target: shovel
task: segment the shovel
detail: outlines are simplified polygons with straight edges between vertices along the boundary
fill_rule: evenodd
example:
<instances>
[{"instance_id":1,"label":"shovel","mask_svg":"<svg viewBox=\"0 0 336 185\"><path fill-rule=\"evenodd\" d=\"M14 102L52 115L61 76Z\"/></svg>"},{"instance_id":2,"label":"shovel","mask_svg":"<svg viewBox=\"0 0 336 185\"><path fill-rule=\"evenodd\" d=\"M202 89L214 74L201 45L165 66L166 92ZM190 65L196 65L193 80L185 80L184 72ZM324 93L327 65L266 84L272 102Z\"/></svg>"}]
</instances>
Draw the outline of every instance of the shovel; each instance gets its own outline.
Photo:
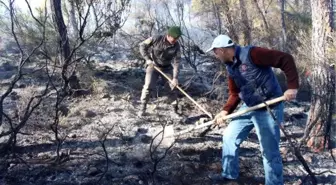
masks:
<instances>
[{"instance_id":1,"label":"shovel","mask_svg":"<svg viewBox=\"0 0 336 185\"><path fill-rule=\"evenodd\" d=\"M211 119L213 118L212 114L207 111L200 105L191 97L180 87L177 85L176 84L176 88L182 93L190 100L201 110ZM163 72L157 67L155 66L153 66L155 70L156 70L163 76L171 83L173 83L171 79Z\"/></svg>"},{"instance_id":2,"label":"shovel","mask_svg":"<svg viewBox=\"0 0 336 185\"><path fill-rule=\"evenodd\" d=\"M285 98L286 97L282 96L277 98L264 102L266 103L261 103L257 105L253 106L243 110L238 111L229 115L225 116L224 120L230 119L236 117L237 117L246 113L249 112L263 108L264 108L268 105L271 105L285 100ZM166 127L165 130L165 136L166 138L179 136L190 132L194 130L197 130L202 128L211 126L215 122L212 120L205 123L197 125L191 127L176 133L175 134L174 129L172 125Z\"/></svg>"}]
</instances>

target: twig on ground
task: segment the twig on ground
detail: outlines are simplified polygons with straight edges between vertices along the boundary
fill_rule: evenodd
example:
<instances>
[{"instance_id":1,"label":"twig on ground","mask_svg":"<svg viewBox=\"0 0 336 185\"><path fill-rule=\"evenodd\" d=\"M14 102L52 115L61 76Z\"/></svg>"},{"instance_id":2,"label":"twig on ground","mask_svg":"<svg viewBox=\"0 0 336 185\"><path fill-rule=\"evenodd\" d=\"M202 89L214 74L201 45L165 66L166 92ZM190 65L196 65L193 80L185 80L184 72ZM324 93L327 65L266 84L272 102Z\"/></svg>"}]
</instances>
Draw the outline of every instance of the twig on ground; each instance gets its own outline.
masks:
<instances>
[{"instance_id":1,"label":"twig on ground","mask_svg":"<svg viewBox=\"0 0 336 185\"><path fill-rule=\"evenodd\" d=\"M321 175L327 173L329 173L336 174L336 172L330 170L326 170L318 173L315 173L315 175Z\"/></svg>"}]
</instances>

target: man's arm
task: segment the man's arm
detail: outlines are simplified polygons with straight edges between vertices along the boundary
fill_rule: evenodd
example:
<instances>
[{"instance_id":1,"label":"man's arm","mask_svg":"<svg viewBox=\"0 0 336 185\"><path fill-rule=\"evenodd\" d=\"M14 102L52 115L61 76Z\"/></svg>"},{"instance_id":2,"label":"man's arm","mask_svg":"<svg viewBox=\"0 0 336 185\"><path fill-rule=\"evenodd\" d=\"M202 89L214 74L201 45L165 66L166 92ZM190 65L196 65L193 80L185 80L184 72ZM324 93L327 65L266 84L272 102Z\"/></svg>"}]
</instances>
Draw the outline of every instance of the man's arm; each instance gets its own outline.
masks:
<instances>
[{"instance_id":1,"label":"man's arm","mask_svg":"<svg viewBox=\"0 0 336 185\"><path fill-rule=\"evenodd\" d=\"M149 48L153 45L154 41L154 38L152 37L149 38L139 44L139 48L141 49L139 49L141 54L146 61L148 60L152 60L149 52Z\"/></svg>"},{"instance_id":2,"label":"man's arm","mask_svg":"<svg viewBox=\"0 0 336 185\"><path fill-rule=\"evenodd\" d=\"M285 73L287 80L287 88L290 89L298 89L299 87L299 78L296 66L294 60L294 58L290 54L275 50L266 49L264 48L256 47L251 50L251 56L253 63L260 66L269 67L279 68Z\"/></svg>"},{"instance_id":3,"label":"man's arm","mask_svg":"<svg viewBox=\"0 0 336 185\"><path fill-rule=\"evenodd\" d=\"M179 44L176 52L176 56L174 57L173 70L173 78L176 79L178 78L179 73L179 69L181 57L181 51L180 46Z\"/></svg>"},{"instance_id":4,"label":"man's arm","mask_svg":"<svg viewBox=\"0 0 336 185\"><path fill-rule=\"evenodd\" d=\"M233 112L236 108L240 102L239 91L240 93L239 89L232 78L230 77L228 77L229 96L229 97L226 103L223 108L223 110L227 112L229 114Z\"/></svg>"}]
</instances>

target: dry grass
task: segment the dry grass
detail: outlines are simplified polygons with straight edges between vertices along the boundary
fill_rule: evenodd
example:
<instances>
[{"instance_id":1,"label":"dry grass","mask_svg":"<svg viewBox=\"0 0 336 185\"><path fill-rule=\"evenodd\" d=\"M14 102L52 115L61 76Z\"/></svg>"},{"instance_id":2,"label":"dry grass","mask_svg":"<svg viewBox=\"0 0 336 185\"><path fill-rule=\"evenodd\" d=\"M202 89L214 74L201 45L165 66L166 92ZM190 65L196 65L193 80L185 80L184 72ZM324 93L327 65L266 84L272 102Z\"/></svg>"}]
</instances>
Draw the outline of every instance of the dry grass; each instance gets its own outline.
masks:
<instances>
[{"instance_id":1,"label":"dry grass","mask_svg":"<svg viewBox=\"0 0 336 185\"><path fill-rule=\"evenodd\" d=\"M104 80L92 77L91 90L92 88L93 95L99 95L104 94L109 92L109 88L108 83Z\"/></svg>"},{"instance_id":2,"label":"dry grass","mask_svg":"<svg viewBox=\"0 0 336 185\"><path fill-rule=\"evenodd\" d=\"M20 115L24 115L24 113L26 110L27 105L32 97L38 94L40 90L39 91L39 87L35 85L32 85L27 87L23 90L19 91L12 91L17 93L19 97L19 98L16 102L16 104L19 116Z\"/></svg>"}]
</instances>

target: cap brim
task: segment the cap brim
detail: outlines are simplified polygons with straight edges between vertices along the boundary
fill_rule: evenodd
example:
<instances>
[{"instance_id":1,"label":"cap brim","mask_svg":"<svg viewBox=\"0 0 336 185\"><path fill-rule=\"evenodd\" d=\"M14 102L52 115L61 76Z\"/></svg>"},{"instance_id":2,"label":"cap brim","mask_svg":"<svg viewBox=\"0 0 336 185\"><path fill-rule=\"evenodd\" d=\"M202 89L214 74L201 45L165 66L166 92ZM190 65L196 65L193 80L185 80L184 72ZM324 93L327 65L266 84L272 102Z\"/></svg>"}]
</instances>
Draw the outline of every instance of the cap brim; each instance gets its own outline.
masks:
<instances>
[{"instance_id":1,"label":"cap brim","mask_svg":"<svg viewBox=\"0 0 336 185\"><path fill-rule=\"evenodd\" d=\"M206 53L210 52L215 48L213 47L209 48L207 51L206 49Z\"/></svg>"}]
</instances>

